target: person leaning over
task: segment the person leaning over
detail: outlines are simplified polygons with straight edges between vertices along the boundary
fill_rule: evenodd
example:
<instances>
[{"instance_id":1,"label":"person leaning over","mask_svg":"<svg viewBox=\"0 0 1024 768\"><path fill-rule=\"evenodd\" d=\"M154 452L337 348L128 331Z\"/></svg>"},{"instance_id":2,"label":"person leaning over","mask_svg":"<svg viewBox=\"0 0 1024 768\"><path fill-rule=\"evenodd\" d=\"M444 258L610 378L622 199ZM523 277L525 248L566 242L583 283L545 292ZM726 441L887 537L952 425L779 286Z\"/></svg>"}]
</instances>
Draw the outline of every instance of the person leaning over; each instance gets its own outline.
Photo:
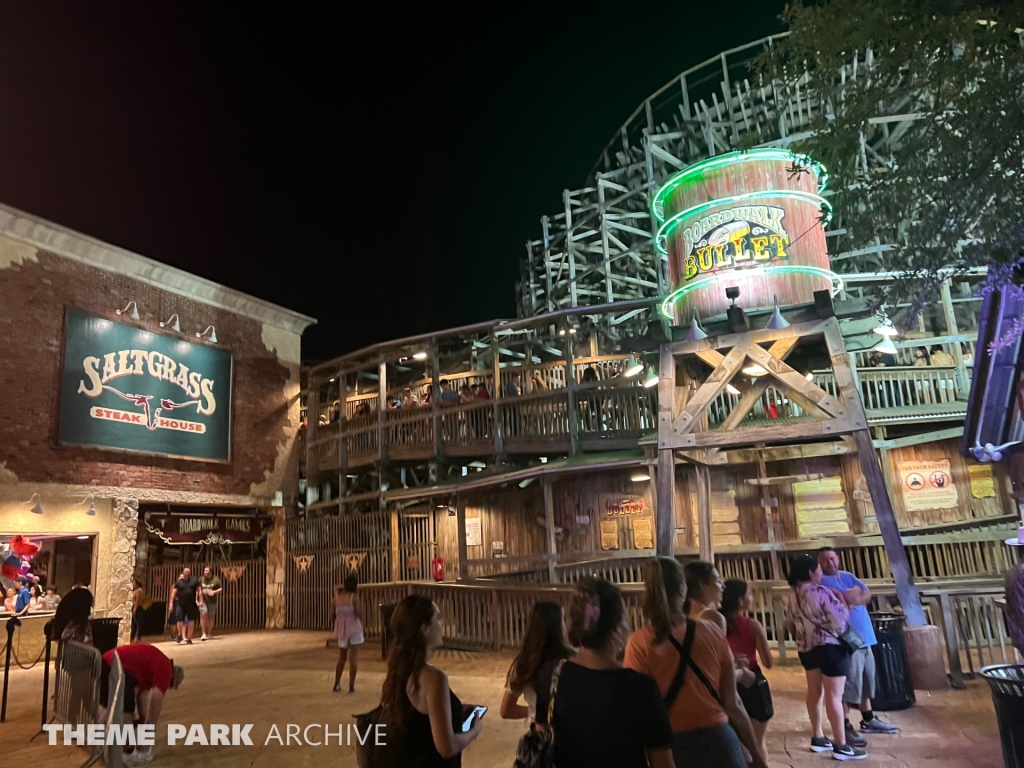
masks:
<instances>
[{"instance_id":1,"label":"person leaning over","mask_svg":"<svg viewBox=\"0 0 1024 768\"><path fill-rule=\"evenodd\" d=\"M806 704L812 727L811 750L817 752L832 751L836 760L859 760L867 758L865 752L847 743L843 716L842 697L851 659L838 638L848 625L849 613L844 601L821 583L822 573L816 559L808 555L800 555L790 565L789 582L792 588L786 610L786 619L795 636L798 655L805 670L807 685ZM824 736L822 725L822 701L834 734L831 741Z\"/></svg>"},{"instance_id":2,"label":"person leaning over","mask_svg":"<svg viewBox=\"0 0 1024 768\"><path fill-rule=\"evenodd\" d=\"M897 727L876 717L872 709L871 699L875 694L876 667L872 647L878 644L867 607L872 595L866 585L849 572L839 569L839 556L832 547L822 547L818 552L818 562L822 572L822 584L836 592L842 599L849 609L849 623L865 643L850 655L850 667L842 696L847 742L856 747L867 746L867 740L858 734L848 719L851 706L861 711L860 729L862 733L894 734L898 731Z\"/></svg>"},{"instance_id":3,"label":"person leaning over","mask_svg":"<svg viewBox=\"0 0 1024 768\"><path fill-rule=\"evenodd\" d=\"M137 707L140 716L136 723L156 725L160 715L164 696L169 688L178 689L184 677L184 670L154 646L138 643L118 647L103 654L100 693L101 701L105 706L109 701L109 678L114 655L120 660L124 673L124 687L123 710L128 721L133 717ZM126 766L140 765L152 761L152 748L139 747L133 752L125 756L123 761Z\"/></svg>"},{"instance_id":4,"label":"person leaning over","mask_svg":"<svg viewBox=\"0 0 1024 768\"><path fill-rule=\"evenodd\" d=\"M624 669L618 660L626 644L629 632L624 602L618 588L603 579L588 577L576 583L571 599L569 641L580 648L578 654L560 666L553 686L550 724L554 735L555 765L559 768L648 768L675 768L672 752L672 731L662 696L654 679L633 669Z\"/></svg>"},{"instance_id":5,"label":"person leaning over","mask_svg":"<svg viewBox=\"0 0 1024 768\"><path fill-rule=\"evenodd\" d=\"M626 667L653 677L668 708L673 734L673 755L677 765L695 768L744 768L747 764L740 746L742 742L753 757L754 768L766 766L766 756L757 741L748 716L737 696L734 661L724 634L711 622L687 618L682 611L687 589L682 569L674 558L658 557L647 563L644 575L645 587L643 610L647 624L629 637L625 657Z\"/></svg>"}]
</instances>

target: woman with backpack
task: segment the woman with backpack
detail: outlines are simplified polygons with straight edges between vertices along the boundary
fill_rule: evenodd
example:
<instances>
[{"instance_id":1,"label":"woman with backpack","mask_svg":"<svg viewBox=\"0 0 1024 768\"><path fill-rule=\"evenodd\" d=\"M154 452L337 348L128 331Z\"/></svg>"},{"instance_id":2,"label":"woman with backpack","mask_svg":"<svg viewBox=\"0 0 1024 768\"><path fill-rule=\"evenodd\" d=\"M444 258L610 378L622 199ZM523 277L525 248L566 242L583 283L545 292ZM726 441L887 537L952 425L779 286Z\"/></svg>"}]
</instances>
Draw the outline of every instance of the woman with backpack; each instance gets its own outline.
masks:
<instances>
[{"instance_id":1,"label":"woman with backpack","mask_svg":"<svg viewBox=\"0 0 1024 768\"><path fill-rule=\"evenodd\" d=\"M605 580L589 577L577 582L571 598L569 640L580 649L578 654L556 668L552 690L551 728L554 734L554 765L558 768L594 768L599 765L620 768L674 768L671 750L672 735L663 701L651 677L623 667L619 660L628 635L627 615L620 590Z\"/></svg>"},{"instance_id":2,"label":"woman with backpack","mask_svg":"<svg viewBox=\"0 0 1024 768\"><path fill-rule=\"evenodd\" d=\"M539 733L547 727L552 675L558 663L573 656L575 652L567 640L562 607L555 602L539 601L533 607L521 647L508 672L506 689L498 712L503 719L530 719L530 732L521 738L517 754L518 764L529 765L528 754L541 750L546 739ZM521 697L526 699L525 707L518 703Z\"/></svg>"},{"instance_id":3,"label":"woman with backpack","mask_svg":"<svg viewBox=\"0 0 1024 768\"><path fill-rule=\"evenodd\" d=\"M630 636L626 647L625 666L654 678L668 711L673 734L672 750L677 765L695 768L747 768L740 742L752 754L752 768L766 768L766 758L757 742L748 716L737 697L734 660L724 634L711 622L686 618L683 608L687 588L683 570L674 558L658 557L648 563L644 573L645 589L643 611L647 624Z\"/></svg>"}]
</instances>

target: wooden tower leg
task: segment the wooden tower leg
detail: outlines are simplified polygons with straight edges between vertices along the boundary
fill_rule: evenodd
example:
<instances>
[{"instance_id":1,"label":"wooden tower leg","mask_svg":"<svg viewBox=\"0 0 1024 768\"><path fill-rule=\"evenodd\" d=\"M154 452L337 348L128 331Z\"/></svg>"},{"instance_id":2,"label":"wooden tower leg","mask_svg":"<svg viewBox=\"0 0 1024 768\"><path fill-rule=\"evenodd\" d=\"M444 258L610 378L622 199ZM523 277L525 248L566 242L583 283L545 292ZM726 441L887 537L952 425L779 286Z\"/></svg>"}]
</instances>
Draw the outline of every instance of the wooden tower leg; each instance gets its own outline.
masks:
<instances>
[{"instance_id":1,"label":"wooden tower leg","mask_svg":"<svg viewBox=\"0 0 1024 768\"><path fill-rule=\"evenodd\" d=\"M902 541L895 515L869 430L864 429L853 432L858 455L876 515L877 522L891 567L899 599L910 626L921 626L927 624L919 593L914 583L913 576Z\"/></svg>"}]
</instances>

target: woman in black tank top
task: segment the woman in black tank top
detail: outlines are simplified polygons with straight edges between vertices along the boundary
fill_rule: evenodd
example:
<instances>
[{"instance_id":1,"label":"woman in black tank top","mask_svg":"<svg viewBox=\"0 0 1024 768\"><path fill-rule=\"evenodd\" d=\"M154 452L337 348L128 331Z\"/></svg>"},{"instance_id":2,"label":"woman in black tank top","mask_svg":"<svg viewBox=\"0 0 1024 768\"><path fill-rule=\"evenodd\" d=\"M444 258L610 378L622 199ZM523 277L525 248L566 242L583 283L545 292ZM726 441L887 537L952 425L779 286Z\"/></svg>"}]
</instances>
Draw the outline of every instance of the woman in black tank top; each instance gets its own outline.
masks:
<instances>
[{"instance_id":1,"label":"woman in black tank top","mask_svg":"<svg viewBox=\"0 0 1024 768\"><path fill-rule=\"evenodd\" d=\"M382 693L382 702L388 722L388 741L394 744L395 764L404 768L460 768L461 754L479 735L482 729L482 720L476 717L468 731L462 733L462 726L470 711L450 689L447 675L426 662L431 653L442 645L444 626L437 607L429 598L411 594L397 606L391 620L391 628L394 639L388 654L387 673ZM443 736L435 738L432 723L439 725Z\"/></svg>"}]
</instances>

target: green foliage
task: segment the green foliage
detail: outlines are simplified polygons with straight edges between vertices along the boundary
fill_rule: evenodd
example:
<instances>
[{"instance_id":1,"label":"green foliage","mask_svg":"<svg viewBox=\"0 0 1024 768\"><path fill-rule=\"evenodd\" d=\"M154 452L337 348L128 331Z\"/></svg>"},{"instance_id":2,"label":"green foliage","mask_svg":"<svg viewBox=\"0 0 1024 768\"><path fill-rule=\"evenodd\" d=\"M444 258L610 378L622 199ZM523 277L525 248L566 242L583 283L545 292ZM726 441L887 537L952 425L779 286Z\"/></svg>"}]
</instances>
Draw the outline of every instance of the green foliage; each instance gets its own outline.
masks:
<instances>
[{"instance_id":1,"label":"green foliage","mask_svg":"<svg viewBox=\"0 0 1024 768\"><path fill-rule=\"evenodd\" d=\"M1024 44L1020 5L1011 13L961 3L920 0L830 0L818 5L793 4L782 16L793 33L760 57L756 65L765 78L779 78L790 92L809 89L824 101L810 135L796 147L827 165L834 204L850 237L846 244L852 250L886 242L896 247L885 255L889 268L906 276L885 298L887 304L910 302L913 314L938 296L937 270L950 267L957 270L1016 260L1024 250ZM855 52L860 56L856 81L839 73L852 62ZM916 114L913 121L878 119Z\"/></svg>"}]
</instances>

